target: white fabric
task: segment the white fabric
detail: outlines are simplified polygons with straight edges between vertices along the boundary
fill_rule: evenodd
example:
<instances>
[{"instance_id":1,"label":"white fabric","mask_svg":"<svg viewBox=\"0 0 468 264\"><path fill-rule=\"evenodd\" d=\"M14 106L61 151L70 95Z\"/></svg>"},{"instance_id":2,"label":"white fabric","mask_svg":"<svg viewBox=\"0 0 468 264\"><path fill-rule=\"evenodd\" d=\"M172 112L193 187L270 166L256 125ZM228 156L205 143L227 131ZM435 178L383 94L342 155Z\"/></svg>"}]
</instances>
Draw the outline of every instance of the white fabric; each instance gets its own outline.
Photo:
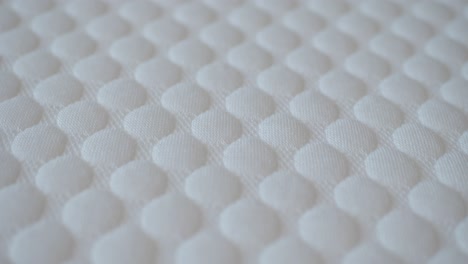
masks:
<instances>
[{"instance_id":1,"label":"white fabric","mask_svg":"<svg viewBox=\"0 0 468 264\"><path fill-rule=\"evenodd\" d=\"M58 1L46 0L0 0L0 264L40 264L125 264L174 263L199 264L263 263L310 263L379 264L399 263L468 264L468 8L466 0L392 1L193 0L116 1L90 0Z\"/></svg>"}]
</instances>

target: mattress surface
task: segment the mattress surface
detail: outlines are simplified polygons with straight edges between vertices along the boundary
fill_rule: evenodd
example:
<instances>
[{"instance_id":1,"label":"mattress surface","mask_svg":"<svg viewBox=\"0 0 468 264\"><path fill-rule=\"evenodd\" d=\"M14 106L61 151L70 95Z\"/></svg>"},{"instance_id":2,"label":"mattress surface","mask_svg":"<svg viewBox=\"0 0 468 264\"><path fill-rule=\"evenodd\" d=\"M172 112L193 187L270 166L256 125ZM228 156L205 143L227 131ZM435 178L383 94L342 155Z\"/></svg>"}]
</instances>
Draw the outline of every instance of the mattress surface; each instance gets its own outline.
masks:
<instances>
[{"instance_id":1,"label":"mattress surface","mask_svg":"<svg viewBox=\"0 0 468 264\"><path fill-rule=\"evenodd\" d=\"M115 0L0 0L0 264L17 264L126 264L175 263L179 264L302 263L386 264L401 263L460 264L468 262L468 3L462 0L388 1L196 0L119 1Z\"/></svg>"}]
</instances>

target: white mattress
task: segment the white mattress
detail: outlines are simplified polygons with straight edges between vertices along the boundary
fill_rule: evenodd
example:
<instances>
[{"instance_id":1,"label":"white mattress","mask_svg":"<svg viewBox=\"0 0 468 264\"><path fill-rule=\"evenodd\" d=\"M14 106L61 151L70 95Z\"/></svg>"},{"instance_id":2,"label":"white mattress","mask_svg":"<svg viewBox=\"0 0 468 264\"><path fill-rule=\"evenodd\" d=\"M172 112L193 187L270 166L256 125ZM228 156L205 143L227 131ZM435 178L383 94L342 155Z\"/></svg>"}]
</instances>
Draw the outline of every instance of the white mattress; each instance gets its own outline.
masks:
<instances>
[{"instance_id":1,"label":"white mattress","mask_svg":"<svg viewBox=\"0 0 468 264\"><path fill-rule=\"evenodd\" d=\"M208 0L102 1L0 0L0 264L87 264L151 264L318 263L371 264L409 263L452 264L468 263L468 3L464 0L398 1L376 1Z\"/></svg>"}]
</instances>

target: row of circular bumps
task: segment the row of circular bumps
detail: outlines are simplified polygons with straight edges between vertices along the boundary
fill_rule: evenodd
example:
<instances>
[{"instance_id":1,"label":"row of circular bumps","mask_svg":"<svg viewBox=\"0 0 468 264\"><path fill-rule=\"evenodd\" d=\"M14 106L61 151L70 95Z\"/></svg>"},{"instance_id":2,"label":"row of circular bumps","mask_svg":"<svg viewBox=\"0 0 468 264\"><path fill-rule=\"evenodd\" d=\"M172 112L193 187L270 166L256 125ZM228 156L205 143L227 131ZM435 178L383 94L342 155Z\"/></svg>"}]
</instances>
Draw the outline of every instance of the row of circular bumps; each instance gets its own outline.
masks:
<instances>
[{"instance_id":1,"label":"row of circular bumps","mask_svg":"<svg viewBox=\"0 0 468 264\"><path fill-rule=\"evenodd\" d=\"M418 170L408 157L391 149L378 149L372 152L377 147L376 135L367 127L355 121L345 119L334 122L338 117L338 108L334 102L340 99L332 96L341 96L343 91L323 90L326 96L331 96L331 101L318 92L304 92L291 101L289 109L298 121L284 114L275 114L259 124L259 135L263 142L255 138L242 138L227 147L223 155L224 166L233 172L243 175L258 174L267 175L274 171L278 165L275 152L272 147L290 146L294 148L301 148L295 156L295 167L298 172L313 179L313 175L323 175L335 180L340 183L335 190L335 199L340 207L352 215L365 217L368 212L364 211L353 212L353 207L348 204L355 202L349 197L358 197L359 193L347 192L347 190L356 191L359 186L366 186L366 191L375 192L375 204L379 214L383 214L390 210L381 204L388 203L384 189L374 183L361 178L349 177L344 181L340 182L347 175L347 159L340 153L325 143L310 144L302 147L309 139L311 131L299 121L309 122L318 119L325 126L334 123L325 130L327 142L345 153L360 151L366 153L373 152L366 159L366 170L369 176L375 179L384 186L390 186L396 183L401 184L406 183L410 186L418 181ZM166 96L161 99L162 107L146 105L131 112L124 118L123 127L128 133L138 139L149 140L157 133L156 140L172 133L177 123L169 112L178 111L181 107L198 117L192 122L192 134L202 142L195 141L191 136L179 134L171 135L157 144L153 151L155 163L165 170L174 171L186 168L191 171L204 164L207 157L205 146L200 143L228 144L239 138L242 132L242 127L239 120L222 111L214 109L199 115L205 110L209 108L210 103L209 94L220 87L213 84L202 82L207 79L201 72L198 76L198 82L206 91L201 89L184 87L174 87L166 91ZM278 233L278 216L262 205L255 202L242 200L226 209L221 218L221 228L226 236L241 246L258 245L271 241ZM335 208L316 207L302 217L299 223L302 237L322 254L334 254L333 250L347 249L356 244L357 235L353 220ZM96 191L88 190L81 193L70 201L65 208L63 214L64 224L75 234L81 234L85 237L87 233L112 228L121 218L122 210L113 196ZM150 235L160 239L164 239L181 233L190 234L198 228L199 213L194 204L184 198L177 195L169 195L153 201L145 210L142 221L144 230ZM295 208L300 210L301 206L308 208L314 201L314 187L308 182L289 171L276 173L266 178L260 186L259 192L263 200L272 207L280 211ZM214 166L209 166L198 170L187 179L186 193L191 198L200 203L221 202L220 206L232 202L238 195L235 186L239 184L231 174L222 168ZM226 69L232 74L222 79L233 86L228 92L235 92L226 99L226 110L239 119L257 115L258 120L262 120L273 113L275 106L274 100L264 93L257 90L241 89L235 91L240 85L241 75L228 66L217 68ZM44 160L49 159L63 151L60 146L67 140L60 131L52 127L42 125L25 130L13 141L12 150L14 155L19 159L27 159L29 155L36 157L45 156L52 152L51 157L45 157ZM105 111L98 104L90 102L79 102L62 109L57 116L57 125L67 134L80 134L86 137L106 126L108 122ZM414 158L431 159L437 158L445 152L444 144L438 135L416 124L409 124L399 128L394 132L393 137L398 148ZM81 151L84 159L91 164L99 164L108 162L125 163L134 157L118 150L112 152L105 152L93 151L107 146L106 142L115 141L120 148L127 149L136 148L134 141L129 137L119 130L106 130L97 133L85 140L83 147ZM107 262L113 253L111 249L119 243L124 243L125 250L143 248L136 256L144 258L140 262L151 262L152 243L137 229L125 226L111 233L96 246L94 258L99 262ZM400 126L403 121L402 113L396 106L377 96L366 96L355 106L354 111L357 118L372 127L387 125L394 129ZM460 111L438 100L431 100L420 107L419 116L421 122L428 127L437 131L448 127L459 133L466 130L466 118ZM150 196L164 192L164 184L160 182L168 180L164 176L153 177L161 173L152 163L135 161L128 164L116 171L110 182L111 188L120 198L141 197L145 192L134 192L129 187L128 177L120 176L133 169L141 171L145 168L154 180L153 184L148 185ZM37 183L39 188L46 193L55 191L62 192L68 184L77 191L81 190L87 186L86 176L78 177L77 183L72 186L70 181L59 183L55 182L62 173L58 164L67 164L86 171L87 165L74 158L60 158L42 166L37 175ZM117 107L123 102L131 105L129 109L143 104L147 95L140 85L132 81L124 85L117 81L101 89L98 95L98 102L108 108ZM266 71L263 84L259 76L259 87L274 97L285 94L296 94L303 89L301 77L295 73L283 67L277 67ZM195 258L200 254L193 249L201 247L207 251L217 251L221 258L225 258L235 263L239 257L234 254L236 250L220 237L202 232L180 249L179 258ZM103 56L92 57L82 62L84 66L75 68L75 76L84 81L88 79L103 78L113 79L117 74L111 68L118 69L118 65ZM274 246L270 246L262 256L264 261L270 263L282 256L294 255L290 248L297 249L297 257L302 261L318 258L296 238L279 240ZM66 248L72 248L65 231L58 226L46 225L38 225L19 234L11 250L12 257L18 262L27 262L27 257L17 250L31 241L31 236L47 231L56 230L57 237L62 239L59 244ZM436 164L437 176L450 187L459 188L458 184L463 175L456 172L467 171L457 166L454 174L453 167L452 163L463 164L466 157L463 153L445 154ZM16 96L13 100L24 100L11 102L5 106L8 113L17 113L14 108L19 105L36 108L30 111L23 109L33 114L7 119L5 127L11 128L24 125L23 129L31 126L27 122L37 123L36 118L41 118L42 108L29 99ZM378 224L385 236L393 231L390 226L397 227L401 225L401 221L408 223L409 229L414 230L419 234L433 234L429 227L416 218L396 212ZM436 243L435 238L428 235L419 249L413 249L416 253L405 251L409 242L398 245L399 237L396 241L384 242L385 246L405 258L411 259L434 253ZM453 220L458 223L464 215L463 201L444 187L436 184L437 191L429 192L432 196L435 192L444 199L449 199L451 206L445 212L449 220ZM409 199L413 201L413 210L435 222L439 221L437 218L442 207L430 208L424 208L417 204L424 200L426 187L418 185L412 192ZM172 69L158 79L165 86L180 80L176 73L181 71L170 62L166 60L157 59L147 63L148 71ZM90 215L73 208L87 208L97 201L102 201L103 208L108 208L106 215L111 218L101 217L92 220L96 225L94 230L82 220ZM51 83L41 86L46 88L36 88L34 97L40 102L47 101L54 92L43 91L58 86L65 81L74 83L73 79L63 75L49 79ZM295 189L299 192L294 194L294 204L282 204L283 200L275 199L279 191L273 189L285 182L297 181L292 186L303 186ZM216 198L210 197L205 197L207 185L202 183L217 179L222 181L216 185L221 190ZM333 219L344 219L341 223L334 223L342 228L341 233L343 237L330 240L324 239L332 232L338 232L330 228ZM24 57L27 65L32 61L54 61L46 52L31 53L31 57ZM270 80L276 76L286 77L298 84L285 90L276 82ZM462 92L460 82L445 89L456 92L451 98L456 102L458 107L464 107L463 102L458 95ZM191 98L198 98L199 105L183 104L173 98L183 99L187 90L194 91L195 95ZM175 222L170 212L174 205L186 214L185 220L192 219L194 221ZM382 94L396 104L409 98L387 88L390 95L386 95L383 87ZM34 196L34 190L19 190L16 185L9 187L6 196L16 201L20 191L29 192ZM141 91L121 101L111 96L122 94L126 85L130 85L134 91ZM378 117L389 112L389 119L385 124L375 116L368 116L369 112L365 107L376 108L380 108ZM434 82L445 81L448 77L446 70L439 64L434 71L446 74L432 75ZM393 182L384 182L392 176L395 168L403 168L406 177ZM72 92L81 88L71 88L71 92L58 100L66 98L68 104L80 98L82 92ZM140 69L144 73L135 76L140 83L153 85L154 81L145 73L143 64ZM14 148L14 141L21 142L23 137L29 145L32 138L35 143L37 152L29 153L24 145L19 143ZM347 83L355 78L343 72L338 71L330 74L332 81L344 76ZM264 45L260 46L253 54L264 54L262 47L272 52L281 51L281 47ZM285 34L292 35L286 30L275 26L268 32L272 32L271 41L276 36ZM37 73L22 75L23 67L20 61L13 69L21 78L42 76L33 76ZM346 91L348 96L357 100L363 96L366 92L351 89ZM105 66L97 69L111 69L111 72L93 71L89 66L97 64L103 61ZM307 100L317 100L321 105L316 109L307 109ZM410 94L422 103L426 98L425 92L415 92ZM86 109L94 109L99 115L93 116L96 121L94 125L89 121L89 114ZM243 233L242 230L247 226L256 226L259 233ZM260 155L266 159L265 163L252 163L249 154L256 158ZM457 141L462 150L466 152L466 134ZM455 118L447 120L432 114L440 111ZM216 67L206 66L205 71L207 76L212 76L216 71ZM173 159L183 157L179 154L191 146L194 151L186 153L186 157L176 161ZM313 55L319 56L319 62L324 63L328 58L312 50ZM161 156L159 152L167 153L168 148L175 153L175 157ZM246 108L243 104L247 98L253 98L251 108ZM199 42L188 42L189 52L194 46L203 47ZM323 163L323 157L327 155L334 168ZM163 212L169 210L167 219L152 212ZM160 126L143 125L143 121L151 120ZM133 245L129 242L122 242L121 237L132 237ZM393 257L387 255L377 247L377 251L390 261ZM457 234L463 234L466 224L459 227ZM388 168L381 168L382 160L390 163ZM458 235L459 245L465 245L462 235ZM237 160L238 153L244 153L245 160ZM285 123L293 131L281 131ZM430 85L430 80L426 80L421 73L423 84ZM37 210L31 210L32 218L36 218L38 214ZM40 201L27 206L40 208ZM424 62L437 63L426 57L422 56ZM285 51L291 49L290 42L283 46ZM152 229L156 226L166 226L166 230ZM177 63L177 57L168 55L172 62ZM39 246L41 242L33 240L33 248ZM340 131L352 131L356 133L343 135ZM14 169L16 162L10 161L8 166ZM125 61L125 57L115 56L118 61ZM342 142L354 142L356 145L343 145ZM259 105L265 105L267 110L254 107ZM269 134L273 129L284 133ZM427 146L422 142L434 142L434 145ZM297 133L298 137L289 137L289 133ZM205 55L197 59L209 61ZM254 149L260 153L249 153L250 149ZM44 140L50 136L57 141ZM42 257L61 257L50 254ZM298 193L306 195L301 198L296 197ZM323 234L323 239L314 239L319 235ZM188 62L200 63L195 58ZM45 77L56 72L43 73ZM346 41L347 46L352 46L352 42ZM415 135L422 135L416 138L407 138ZM253 46L249 46L246 51L251 51ZM403 83L412 81L404 78ZM416 143L408 146L407 141ZM314 153L320 153L321 158L317 157ZM406 84L411 88L419 86ZM172 98L168 95L172 93L176 94ZM420 153L425 153L425 157L420 157ZM201 180L198 186L195 179ZM316 114L321 111L327 115ZM179 167L175 162L185 165ZM172 49L173 53L177 53L177 49ZM240 66L249 66L241 62ZM339 87L332 84L327 87ZM426 63L419 63L416 65L426 65ZM261 67L269 67L268 63ZM71 95L77 97L70 100ZM32 118L26 122L24 118ZM248 219L243 223L245 215ZM231 129L223 130L226 126ZM12 217L11 220L21 219ZM114 90L120 92L112 94ZM262 237L261 230L265 231ZM213 180L214 175L219 176ZM66 167L67 172L71 167ZM349 52L355 52L351 48ZM415 65L409 68L415 69ZM81 87L78 81L77 87ZM425 147L425 151L419 151ZM33 56L39 54L38 58ZM218 251L213 249L219 247ZM229 175L224 177L219 175ZM48 70L46 66L44 71Z\"/></svg>"}]
</instances>

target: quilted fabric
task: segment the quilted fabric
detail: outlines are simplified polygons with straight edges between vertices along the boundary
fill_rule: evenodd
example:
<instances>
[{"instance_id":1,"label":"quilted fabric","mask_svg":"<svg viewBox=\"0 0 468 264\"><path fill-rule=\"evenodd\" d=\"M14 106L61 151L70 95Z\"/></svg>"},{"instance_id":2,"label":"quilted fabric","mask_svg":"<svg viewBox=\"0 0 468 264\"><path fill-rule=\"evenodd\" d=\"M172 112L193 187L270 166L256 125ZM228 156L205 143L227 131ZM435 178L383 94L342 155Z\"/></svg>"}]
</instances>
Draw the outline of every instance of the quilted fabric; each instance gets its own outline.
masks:
<instances>
[{"instance_id":1,"label":"quilted fabric","mask_svg":"<svg viewBox=\"0 0 468 264\"><path fill-rule=\"evenodd\" d=\"M460 264L468 262L468 6L465 0L392 1L194 0L119 1L115 0L4 0L0 2L0 263L7 264L129 264L175 263L179 264L302 263L386 264L401 263Z\"/></svg>"}]
</instances>

